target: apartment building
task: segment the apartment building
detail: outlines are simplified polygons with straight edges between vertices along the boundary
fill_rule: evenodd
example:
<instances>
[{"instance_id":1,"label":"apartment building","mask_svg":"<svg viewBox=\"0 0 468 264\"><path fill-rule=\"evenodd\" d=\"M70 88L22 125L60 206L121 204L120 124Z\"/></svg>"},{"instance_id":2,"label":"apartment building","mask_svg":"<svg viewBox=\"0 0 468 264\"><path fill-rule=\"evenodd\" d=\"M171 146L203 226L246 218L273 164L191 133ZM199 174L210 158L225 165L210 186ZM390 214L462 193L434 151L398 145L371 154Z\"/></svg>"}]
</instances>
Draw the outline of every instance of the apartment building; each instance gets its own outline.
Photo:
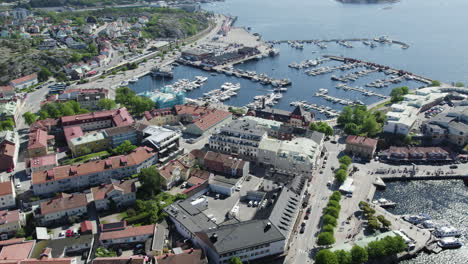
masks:
<instances>
[{"instance_id":1,"label":"apartment building","mask_svg":"<svg viewBox=\"0 0 468 264\"><path fill-rule=\"evenodd\" d=\"M87 213L87 208L88 202L87 195L83 193L76 194L72 194L60 193L58 196L51 200L40 203L40 212L35 215L36 219L43 224L47 224L56 221L62 221L71 216L81 216Z\"/></svg>"},{"instance_id":2,"label":"apartment building","mask_svg":"<svg viewBox=\"0 0 468 264\"><path fill-rule=\"evenodd\" d=\"M110 209L111 203L112 203L117 207L126 207L131 205L135 203L136 199L136 193L139 183L137 180L128 180L126 181L115 182L108 184L102 184L96 187L91 188L91 191L95 205L97 210L101 211Z\"/></svg>"},{"instance_id":3,"label":"apartment building","mask_svg":"<svg viewBox=\"0 0 468 264\"><path fill-rule=\"evenodd\" d=\"M0 209L5 209L12 208L16 207L16 194L14 186L12 181L6 181L4 182L0 182Z\"/></svg>"}]
</instances>

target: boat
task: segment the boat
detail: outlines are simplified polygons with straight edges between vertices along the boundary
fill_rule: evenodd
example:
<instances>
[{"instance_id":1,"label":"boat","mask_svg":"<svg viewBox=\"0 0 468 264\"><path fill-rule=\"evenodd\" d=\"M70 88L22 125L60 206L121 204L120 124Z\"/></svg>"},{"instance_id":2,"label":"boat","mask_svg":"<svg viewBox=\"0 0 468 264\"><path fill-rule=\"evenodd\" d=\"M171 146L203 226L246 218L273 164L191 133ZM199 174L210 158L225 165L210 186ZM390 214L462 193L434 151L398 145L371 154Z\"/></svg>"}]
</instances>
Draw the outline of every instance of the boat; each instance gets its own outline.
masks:
<instances>
[{"instance_id":1,"label":"boat","mask_svg":"<svg viewBox=\"0 0 468 264\"><path fill-rule=\"evenodd\" d=\"M429 220L432 218L429 216L424 214L420 214L418 215L411 215L403 216L403 220L404 220L413 224L419 224L423 222L424 221Z\"/></svg>"},{"instance_id":2,"label":"boat","mask_svg":"<svg viewBox=\"0 0 468 264\"><path fill-rule=\"evenodd\" d=\"M452 237L449 237L441 239L437 242L438 246L439 246L444 249L448 249L459 248L463 246L463 244L459 239Z\"/></svg>"},{"instance_id":3,"label":"boat","mask_svg":"<svg viewBox=\"0 0 468 264\"><path fill-rule=\"evenodd\" d=\"M135 77L136 78L133 78L127 81L130 83L134 83L138 82L139 79Z\"/></svg>"},{"instance_id":4,"label":"boat","mask_svg":"<svg viewBox=\"0 0 468 264\"><path fill-rule=\"evenodd\" d=\"M371 45L371 42L367 41L363 41L363 45L364 44L368 46Z\"/></svg>"},{"instance_id":5,"label":"boat","mask_svg":"<svg viewBox=\"0 0 468 264\"><path fill-rule=\"evenodd\" d=\"M125 81L121 82L120 86L128 86L129 82L128 81Z\"/></svg>"},{"instance_id":6,"label":"boat","mask_svg":"<svg viewBox=\"0 0 468 264\"><path fill-rule=\"evenodd\" d=\"M443 226L441 227L437 227L433 234L437 237L457 237L461 236L461 232L459 230L452 226Z\"/></svg>"},{"instance_id":7,"label":"boat","mask_svg":"<svg viewBox=\"0 0 468 264\"><path fill-rule=\"evenodd\" d=\"M435 222L432 220L426 220L422 222L422 227L428 229L432 229L436 227Z\"/></svg>"},{"instance_id":8,"label":"boat","mask_svg":"<svg viewBox=\"0 0 468 264\"><path fill-rule=\"evenodd\" d=\"M164 67L158 68L160 67L156 67L151 70L151 75L156 78L173 78L173 76L172 69L169 67Z\"/></svg>"},{"instance_id":9,"label":"boat","mask_svg":"<svg viewBox=\"0 0 468 264\"><path fill-rule=\"evenodd\" d=\"M196 82L199 83L203 83L208 80L208 77L200 76L195 76Z\"/></svg>"},{"instance_id":10,"label":"boat","mask_svg":"<svg viewBox=\"0 0 468 264\"><path fill-rule=\"evenodd\" d=\"M381 199L375 200L371 203L378 205L383 208L388 208L397 206L396 205L396 203L391 201L384 198L379 198Z\"/></svg>"}]
</instances>

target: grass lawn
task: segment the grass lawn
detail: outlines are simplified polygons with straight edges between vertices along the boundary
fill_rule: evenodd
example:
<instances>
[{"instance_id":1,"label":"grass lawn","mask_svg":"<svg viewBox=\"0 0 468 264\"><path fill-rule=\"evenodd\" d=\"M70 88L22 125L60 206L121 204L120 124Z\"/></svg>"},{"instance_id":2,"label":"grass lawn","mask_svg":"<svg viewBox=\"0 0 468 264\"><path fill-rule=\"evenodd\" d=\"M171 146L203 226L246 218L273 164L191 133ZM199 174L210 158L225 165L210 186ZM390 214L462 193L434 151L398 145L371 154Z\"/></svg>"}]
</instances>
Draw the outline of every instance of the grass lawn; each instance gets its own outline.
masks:
<instances>
[{"instance_id":1,"label":"grass lawn","mask_svg":"<svg viewBox=\"0 0 468 264\"><path fill-rule=\"evenodd\" d=\"M103 151L99 152L93 153L86 155L70 159L68 159L61 161L61 165L65 165L79 163L83 163L92 159L95 158L101 159L110 156L110 153L107 151Z\"/></svg>"}]
</instances>

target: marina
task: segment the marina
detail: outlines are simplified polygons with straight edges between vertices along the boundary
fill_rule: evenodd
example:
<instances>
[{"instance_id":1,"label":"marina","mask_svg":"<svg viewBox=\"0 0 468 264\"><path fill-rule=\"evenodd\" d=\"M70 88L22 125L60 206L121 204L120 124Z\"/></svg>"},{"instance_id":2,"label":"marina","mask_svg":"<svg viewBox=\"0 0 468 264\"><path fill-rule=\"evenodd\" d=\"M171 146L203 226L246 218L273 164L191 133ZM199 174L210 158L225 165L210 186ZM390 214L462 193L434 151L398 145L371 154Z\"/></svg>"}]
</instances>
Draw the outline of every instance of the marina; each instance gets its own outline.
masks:
<instances>
[{"instance_id":1,"label":"marina","mask_svg":"<svg viewBox=\"0 0 468 264\"><path fill-rule=\"evenodd\" d=\"M335 86L337 89L341 89L344 91L354 91L362 93L365 96L375 96L384 99L386 99L390 96L383 95L366 89L359 87L354 87L344 84L339 84Z\"/></svg>"},{"instance_id":2,"label":"marina","mask_svg":"<svg viewBox=\"0 0 468 264\"><path fill-rule=\"evenodd\" d=\"M361 42L365 45L373 48L377 45L374 43L387 44L394 44L398 45L403 49L407 49L411 46L401 41L392 40L386 36L380 36L382 37L371 38L373 39L367 38L361 38L339 39L325 39L319 40L321 39L309 40L273 40L266 42L272 44L276 44L287 43L293 47L303 47L304 44L314 44L322 48L327 48L326 43L336 43L347 48L354 48L349 42Z\"/></svg>"}]
</instances>

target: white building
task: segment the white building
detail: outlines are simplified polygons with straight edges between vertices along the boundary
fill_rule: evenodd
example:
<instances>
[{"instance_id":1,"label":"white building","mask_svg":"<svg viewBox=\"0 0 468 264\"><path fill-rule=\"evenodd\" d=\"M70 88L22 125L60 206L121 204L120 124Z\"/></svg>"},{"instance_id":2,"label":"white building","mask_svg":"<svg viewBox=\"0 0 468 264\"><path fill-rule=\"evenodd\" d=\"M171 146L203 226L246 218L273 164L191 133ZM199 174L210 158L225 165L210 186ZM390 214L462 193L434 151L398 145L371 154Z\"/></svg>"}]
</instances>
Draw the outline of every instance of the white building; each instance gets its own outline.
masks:
<instances>
[{"instance_id":1,"label":"white building","mask_svg":"<svg viewBox=\"0 0 468 264\"><path fill-rule=\"evenodd\" d=\"M4 209L17 207L16 206L16 195L15 190L13 186L13 182L11 181L7 181L5 182L1 182L0 185L0 209Z\"/></svg>"},{"instance_id":2,"label":"white building","mask_svg":"<svg viewBox=\"0 0 468 264\"><path fill-rule=\"evenodd\" d=\"M290 141L285 141L269 138L265 138L259 143L257 161L261 164L274 168L279 171L282 171L286 174L306 174L311 173L316 164L321 152L321 147L314 140L307 138L295 138Z\"/></svg>"},{"instance_id":3,"label":"white building","mask_svg":"<svg viewBox=\"0 0 468 264\"><path fill-rule=\"evenodd\" d=\"M157 126L151 126L147 126L142 132L145 139L141 142L146 143L158 151L159 156L159 160L162 164L176 155L182 153L183 149L179 148L180 143L181 132L179 131Z\"/></svg>"}]
</instances>

